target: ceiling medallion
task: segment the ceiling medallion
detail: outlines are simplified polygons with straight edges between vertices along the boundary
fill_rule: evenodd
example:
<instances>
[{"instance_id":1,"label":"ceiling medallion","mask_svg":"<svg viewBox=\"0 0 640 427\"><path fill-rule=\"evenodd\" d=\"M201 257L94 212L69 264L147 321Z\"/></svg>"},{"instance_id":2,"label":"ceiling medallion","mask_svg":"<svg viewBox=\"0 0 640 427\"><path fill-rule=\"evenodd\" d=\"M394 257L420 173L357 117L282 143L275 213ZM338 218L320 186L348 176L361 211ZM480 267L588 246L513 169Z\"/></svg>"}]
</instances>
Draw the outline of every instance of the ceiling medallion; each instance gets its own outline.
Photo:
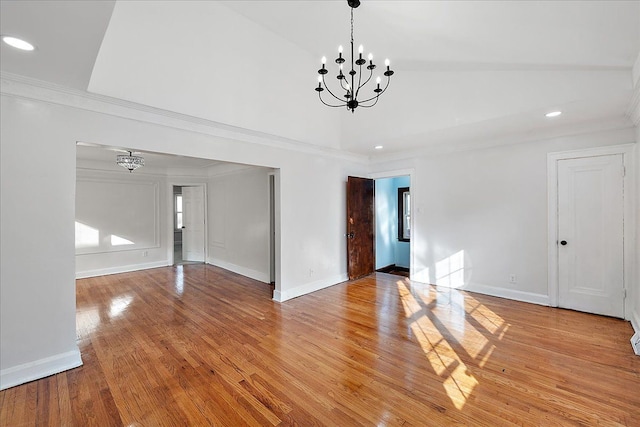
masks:
<instances>
[{"instance_id":1,"label":"ceiling medallion","mask_svg":"<svg viewBox=\"0 0 640 427\"><path fill-rule=\"evenodd\" d=\"M360 0L346 0L351 10L351 38L350 42L351 52L351 67L346 76L343 72L343 66L346 61L343 57L343 49L341 45L338 50L338 57L334 60L338 67L338 74L336 77L339 83L338 92L342 92L345 94L337 94L332 91L326 83L325 78L329 71L325 68L326 62L326 57L322 57L322 68L318 70L318 86L315 88L322 103L330 107L345 107L353 113L357 107L363 107L368 108L374 106L377 102L380 95L385 92L389 85L390 77L395 73L389 68L390 63L388 59L385 60L386 70L383 74L387 79L384 88L380 88L381 80L380 75L376 79L376 87L373 91L373 95L361 95L360 90L373 78L373 72L376 66L373 62L373 55L369 52L366 68L369 72L363 71L362 68L367 62L363 57L363 46L360 45L358 51L358 59L354 59L353 12L360 4ZM333 99L329 98L331 103L326 102L322 97L322 92L326 89ZM359 68L356 72L356 66Z\"/></svg>"}]
</instances>

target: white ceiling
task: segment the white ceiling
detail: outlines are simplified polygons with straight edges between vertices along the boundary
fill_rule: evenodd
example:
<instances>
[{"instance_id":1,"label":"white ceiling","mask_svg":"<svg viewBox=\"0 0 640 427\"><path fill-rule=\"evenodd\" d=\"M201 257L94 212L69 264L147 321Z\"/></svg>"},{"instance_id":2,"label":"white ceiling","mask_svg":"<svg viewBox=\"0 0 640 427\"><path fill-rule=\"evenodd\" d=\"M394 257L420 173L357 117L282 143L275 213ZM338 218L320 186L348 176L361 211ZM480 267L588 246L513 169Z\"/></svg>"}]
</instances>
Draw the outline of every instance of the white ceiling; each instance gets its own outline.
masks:
<instances>
[{"instance_id":1,"label":"white ceiling","mask_svg":"<svg viewBox=\"0 0 640 427\"><path fill-rule=\"evenodd\" d=\"M107 0L91 1L64 1L50 0L33 1L1 0L0 5L0 31L2 35L10 35L25 39L36 46L36 51L28 54L0 43L1 70L78 89L86 90L97 55L116 1Z\"/></svg>"},{"instance_id":2,"label":"white ceiling","mask_svg":"<svg viewBox=\"0 0 640 427\"><path fill-rule=\"evenodd\" d=\"M526 69L580 67L631 67L640 47L640 4L636 1L373 1L363 0L361 6L354 11L356 44L363 43L366 49L392 58L404 70ZM286 1L223 1L226 6L298 45L318 58L324 55L331 56L339 44L347 45L349 38L349 10L345 1Z\"/></svg>"},{"instance_id":3,"label":"white ceiling","mask_svg":"<svg viewBox=\"0 0 640 427\"><path fill-rule=\"evenodd\" d=\"M334 57L337 44L349 44L349 9L344 1L229 1L219 2L125 1L24 1L1 1L1 34L18 35L36 44L37 50L30 55L2 45L1 70L160 108L313 144L374 156L435 146L486 144L487 140L520 142L537 135L567 132L573 127L623 125L632 90L631 68L640 50L640 2L634 1L364 1L355 12L355 39L380 60L388 56L396 73L388 90L373 109L358 109L354 114L321 106L313 89L320 56ZM544 112L561 108L565 114L552 121L543 117ZM377 143L386 146L382 154L373 151Z\"/></svg>"}]
</instances>

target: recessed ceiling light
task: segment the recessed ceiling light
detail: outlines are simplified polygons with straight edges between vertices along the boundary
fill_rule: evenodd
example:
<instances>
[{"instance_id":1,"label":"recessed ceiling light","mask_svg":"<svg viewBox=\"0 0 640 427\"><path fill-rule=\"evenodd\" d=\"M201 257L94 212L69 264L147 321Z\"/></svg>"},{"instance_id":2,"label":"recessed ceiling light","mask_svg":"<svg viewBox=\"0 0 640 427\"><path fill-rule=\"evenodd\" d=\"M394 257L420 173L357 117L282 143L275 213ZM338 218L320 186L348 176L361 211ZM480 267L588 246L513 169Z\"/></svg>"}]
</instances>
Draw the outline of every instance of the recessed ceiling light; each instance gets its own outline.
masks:
<instances>
[{"instance_id":1,"label":"recessed ceiling light","mask_svg":"<svg viewBox=\"0 0 640 427\"><path fill-rule=\"evenodd\" d=\"M18 38L9 36L2 36L2 39L6 44L18 49L28 51L33 51L35 48L32 44L28 42Z\"/></svg>"},{"instance_id":2,"label":"recessed ceiling light","mask_svg":"<svg viewBox=\"0 0 640 427\"><path fill-rule=\"evenodd\" d=\"M550 118L559 116L563 113L560 111L552 111L554 112L550 112L544 115L547 117Z\"/></svg>"},{"instance_id":3,"label":"recessed ceiling light","mask_svg":"<svg viewBox=\"0 0 640 427\"><path fill-rule=\"evenodd\" d=\"M379 150L383 149L383 146L382 145L378 145L374 147L374 149Z\"/></svg>"}]
</instances>

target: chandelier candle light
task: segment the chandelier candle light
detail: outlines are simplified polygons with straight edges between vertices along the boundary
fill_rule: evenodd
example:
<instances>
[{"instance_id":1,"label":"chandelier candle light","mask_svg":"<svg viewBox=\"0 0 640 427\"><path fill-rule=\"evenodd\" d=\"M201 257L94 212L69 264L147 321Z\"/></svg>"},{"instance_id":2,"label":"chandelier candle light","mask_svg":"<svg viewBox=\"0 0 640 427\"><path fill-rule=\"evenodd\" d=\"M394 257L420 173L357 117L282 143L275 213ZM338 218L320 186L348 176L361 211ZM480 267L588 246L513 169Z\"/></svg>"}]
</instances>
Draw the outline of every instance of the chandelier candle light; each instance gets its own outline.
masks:
<instances>
[{"instance_id":1,"label":"chandelier candle light","mask_svg":"<svg viewBox=\"0 0 640 427\"><path fill-rule=\"evenodd\" d=\"M330 107L345 107L353 113L358 106L368 108L374 106L377 102L380 95L385 92L389 85L390 77L395 73L390 68L390 63L388 59L385 60L386 71L382 74L387 78L384 88L380 87L381 81L381 77L376 77L376 82L377 86L373 90L374 95L364 100L358 98L361 89L370 81L373 76L373 70L377 67L373 62L373 55L369 52L367 70L370 72L363 83L363 72L362 68L367 62L363 57L364 46L360 45L358 51L358 59L354 60L353 14L353 10L360 5L360 0L346 0L351 10L351 68L348 72L348 77L343 72L343 67L345 60L343 57L343 48L341 45L338 50L338 57L335 61L339 68L337 77L340 87L346 94L339 96L333 93L326 83L325 77L328 73L326 66L326 57L322 57L322 68L318 70L318 85L315 89L318 93L320 101L324 104ZM322 92L326 89L335 100L334 103L327 103L322 97ZM358 66L358 71L354 70L356 65ZM349 77L351 81L349 84Z\"/></svg>"},{"instance_id":2,"label":"chandelier candle light","mask_svg":"<svg viewBox=\"0 0 640 427\"><path fill-rule=\"evenodd\" d=\"M117 155L116 164L129 170L130 174L134 170L140 167L144 166L145 162L143 157L139 156L134 156L130 150L128 155Z\"/></svg>"}]
</instances>

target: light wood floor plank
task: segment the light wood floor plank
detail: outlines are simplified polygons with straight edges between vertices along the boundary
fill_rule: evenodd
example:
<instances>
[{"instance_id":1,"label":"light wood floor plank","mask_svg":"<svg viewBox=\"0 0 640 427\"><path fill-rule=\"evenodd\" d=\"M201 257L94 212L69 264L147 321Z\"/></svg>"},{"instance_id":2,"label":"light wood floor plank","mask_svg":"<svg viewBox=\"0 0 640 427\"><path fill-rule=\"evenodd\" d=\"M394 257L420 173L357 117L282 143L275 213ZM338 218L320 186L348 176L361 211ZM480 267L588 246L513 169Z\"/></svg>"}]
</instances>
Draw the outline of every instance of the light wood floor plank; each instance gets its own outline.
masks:
<instances>
[{"instance_id":1,"label":"light wood floor plank","mask_svg":"<svg viewBox=\"0 0 640 427\"><path fill-rule=\"evenodd\" d=\"M0 426L176 426L180 425L257 426L327 426L375 425L398 426L451 425L494 426L585 425L640 426L640 358L634 355L628 341L634 331L626 321L428 286L383 273L339 285L280 304L271 301L271 287L212 266L189 265L77 280L77 333L84 366L60 374L0 392Z\"/></svg>"}]
</instances>

